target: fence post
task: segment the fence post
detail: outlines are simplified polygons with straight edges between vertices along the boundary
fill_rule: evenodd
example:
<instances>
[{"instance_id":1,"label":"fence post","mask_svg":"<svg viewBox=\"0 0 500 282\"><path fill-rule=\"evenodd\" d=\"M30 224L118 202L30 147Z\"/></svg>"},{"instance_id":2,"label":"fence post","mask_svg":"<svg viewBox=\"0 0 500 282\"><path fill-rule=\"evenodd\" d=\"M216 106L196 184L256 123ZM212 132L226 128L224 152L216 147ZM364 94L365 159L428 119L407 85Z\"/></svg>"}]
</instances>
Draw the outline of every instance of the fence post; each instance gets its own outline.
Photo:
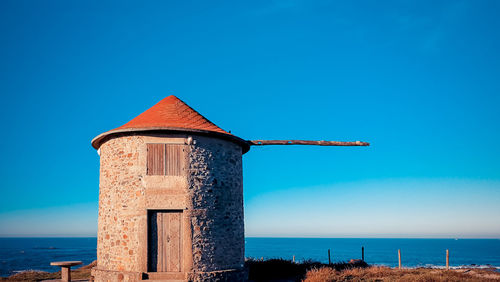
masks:
<instances>
[{"instance_id":1,"label":"fence post","mask_svg":"<svg viewBox=\"0 0 500 282\"><path fill-rule=\"evenodd\" d=\"M361 249L362 255L362 261L364 261L364 247L363 245Z\"/></svg>"},{"instance_id":2,"label":"fence post","mask_svg":"<svg viewBox=\"0 0 500 282\"><path fill-rule=\"evenodd\" d=\"M402 250L398 249L398 255L399 269L402 269L401 258L401 251Z\"/></svg>"},{"instance_id":3,"label":"fence post","mask_svg":"<svg viewBox=\"0 0 500 282\"><path fill-rule=\"evenodd\" d=\"M331 264L331 258L330 253L330 249L328 249L328 264Z\"/></svg>"},{"instance_id":4,"label":"fence post","mask_svg":"<svg viewBox=\"0 0 500 282\"><path fill-rule=\"evenodd\" d=\"M446 269L449 270L449 251L447 248L446 253Z\"/></svg>"}]
</instances>

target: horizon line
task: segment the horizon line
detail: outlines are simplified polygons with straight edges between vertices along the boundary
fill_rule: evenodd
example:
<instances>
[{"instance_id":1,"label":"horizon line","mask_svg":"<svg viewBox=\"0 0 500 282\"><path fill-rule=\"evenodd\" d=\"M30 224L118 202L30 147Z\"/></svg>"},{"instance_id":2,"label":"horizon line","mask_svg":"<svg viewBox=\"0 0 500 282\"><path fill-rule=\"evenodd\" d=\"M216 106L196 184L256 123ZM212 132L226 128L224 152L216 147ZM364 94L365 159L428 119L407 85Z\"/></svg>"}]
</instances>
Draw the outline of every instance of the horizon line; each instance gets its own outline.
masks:
<instances>
[{"instance_id":1,"label":"horizon line","mask_svg":"<svg viewBox=\"0 0 500 282\"><path fill-rule=\"evenodd\" d=\"M432 239L455 240L481 239L490 240L500 240L500 236L498 237L306 237L278 236L244 236L245 239L251 238L268 239ZM0 239L53 239L58 238L63 239L76 238L74 239L81 238L81 239L88 238L97 238L97 236L64 236L60 235L40 236L41 235L28 236L24 235L20 236L6 236L0 235Z\"/></svg>"}]
</instances>

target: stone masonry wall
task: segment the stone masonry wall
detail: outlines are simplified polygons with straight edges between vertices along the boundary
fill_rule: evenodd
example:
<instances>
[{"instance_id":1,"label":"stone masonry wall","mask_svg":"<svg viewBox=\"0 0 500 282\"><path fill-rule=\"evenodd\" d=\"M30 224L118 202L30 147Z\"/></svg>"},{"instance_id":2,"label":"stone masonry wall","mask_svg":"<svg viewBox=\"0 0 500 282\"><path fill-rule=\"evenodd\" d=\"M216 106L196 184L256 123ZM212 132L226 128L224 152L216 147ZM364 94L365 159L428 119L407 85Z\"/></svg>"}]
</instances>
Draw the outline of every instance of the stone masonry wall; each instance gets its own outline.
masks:
<instances>
[{"instance_id":1,"label":"stone masonry wall","mask_svg":"<svg viewBox=\"0 0 500 282\"><path fill-rule=\"evenodd\" d=\"M182 210L182 249L183 255L181 272L185 274L186 279L197 281L207 281L214 277L235 277L241 275L244 262L243 186L242 181L242 150L240 146L229 141L201 136L192 135L194 143L186 146L187 167L186 176L146 176L146 143L175 143L184 142L188 136L184 134L166 135L136 135L113 138L101 145L100 152L99 220L98 227L97 266L94 270L96 281L115 281L109 277L124 277L117 280L133 280L147 270L147 211L166 209Z\"/></svg>"},{"instance_id":2,"label":"stone masonry wall","mask_svg":"<svg viewBox=\"0 0 500 282\"><path fill-rule=\"evenodd\" d=\"M193 258L193 270L204 272L232 269L242 269L244 262L244 230L243 207L242 151L241 147L231 142L207 137L195 137L196 144L190 146L188 182L192 202L191 211L192 244Z\"/></svg>"},{"instance_id":3,"label":"stone masonry wall","mask_svg":"<svg viewBox=\"0 0 500 282\"><path fill-rule=\"evenodd\" d=\"M139 148L143 143L141 137L134 136L111 139L100 147L100 173L99 204L98 238L97 255L98 261L97 268L118 271L139 271L140 263L138 259L141 229L146 227L140 223L146 221L144 213L144 188L142 182L142 169L139 159Z\"/></svg>"}]
</instances>

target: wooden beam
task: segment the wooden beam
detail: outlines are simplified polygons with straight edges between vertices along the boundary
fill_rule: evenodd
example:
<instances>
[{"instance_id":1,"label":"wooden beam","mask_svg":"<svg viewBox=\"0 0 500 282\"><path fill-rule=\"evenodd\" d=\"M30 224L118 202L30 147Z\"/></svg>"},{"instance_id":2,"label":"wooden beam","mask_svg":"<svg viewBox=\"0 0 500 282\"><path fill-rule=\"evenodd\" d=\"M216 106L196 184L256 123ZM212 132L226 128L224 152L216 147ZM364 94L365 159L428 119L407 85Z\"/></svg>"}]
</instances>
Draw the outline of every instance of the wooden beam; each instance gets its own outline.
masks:
<instances>
[{"instance_id":1,"label":"wooden beam","mask_svg":"<svg viewBox=\"0 0 500 282\"><path fill-rule=\"evenodd\" d=\"M367 146L371 145L367 142L355 141L351 142L333 141L328 141L320 140L322 141L302 140L248 140L249 144L253 146L272 145L308 145L331 146Z\"/></svg>"}]
</instances>

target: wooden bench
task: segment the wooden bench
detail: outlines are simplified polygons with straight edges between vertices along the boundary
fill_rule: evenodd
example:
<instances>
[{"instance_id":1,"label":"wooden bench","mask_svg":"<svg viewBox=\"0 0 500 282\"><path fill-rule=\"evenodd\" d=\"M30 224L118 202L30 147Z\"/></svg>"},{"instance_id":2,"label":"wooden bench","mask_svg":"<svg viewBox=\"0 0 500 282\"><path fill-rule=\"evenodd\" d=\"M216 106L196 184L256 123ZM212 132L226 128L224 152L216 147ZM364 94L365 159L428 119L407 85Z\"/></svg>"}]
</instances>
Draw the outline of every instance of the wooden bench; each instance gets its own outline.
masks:
<instances>
[{"instance_id":1,"label":"wooden bench","mask_svg":"<svg viewBox=\"0 0 500 282\"><path fill-rule=\"evenodd\" d=\"M70 270L71 266L81 265L83 263L80 261L62 261L58 262L51 262L50 265L56 266L60 266L61 268L61 280L66 282L67 281L71 281L71 277Z\"/></svg>"}]
</instances>

